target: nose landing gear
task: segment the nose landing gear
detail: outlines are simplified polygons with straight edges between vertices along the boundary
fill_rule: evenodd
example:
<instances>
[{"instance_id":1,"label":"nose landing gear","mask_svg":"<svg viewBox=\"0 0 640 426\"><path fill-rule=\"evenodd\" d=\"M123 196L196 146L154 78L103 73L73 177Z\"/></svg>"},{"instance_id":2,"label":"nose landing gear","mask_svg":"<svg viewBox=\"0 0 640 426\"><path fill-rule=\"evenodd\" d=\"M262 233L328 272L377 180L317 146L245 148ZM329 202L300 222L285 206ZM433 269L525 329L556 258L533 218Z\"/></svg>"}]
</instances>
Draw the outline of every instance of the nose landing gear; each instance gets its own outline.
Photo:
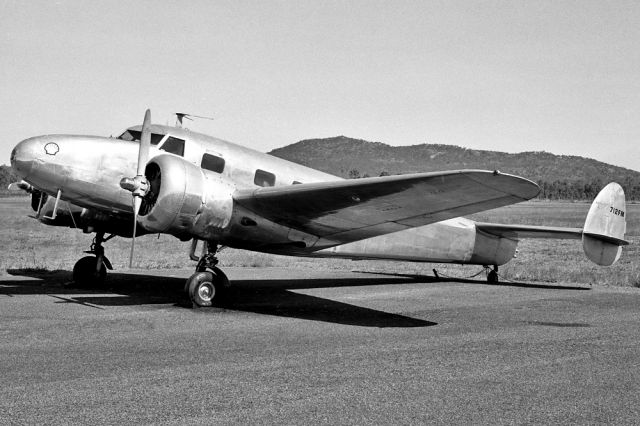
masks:
<instances>
[{"instance_id":1,"label":"nose landing gear","mask_svg":"<svg viewBox=\"0 0 640 426\"><path fill-rule=\"evenodd\" d=\"M86 256L80 259L75 265L73 269L73 281L77 287L98 287L103 285L106 278L107 270L113 270L111 263L104 254L104 248L102 244L116 235L111 235L105 239L103 232L97 232L92 244L90 250L84 252L95 256Z\"/></svg>"},{"instance_id":2,"label":"nose landing gear","mask_svg":"<svg viewBox=\"0 0 640 426\"><path fill-rule=\"evenodd\" d=\"M218 249L217 243L206 242L206 245L196 267L196 272L185 282L185 291L194 308L203 307L208 307L221 302L227 293L231 285L226 275L216 266L219 262L216 256ZM192 259L197 242L195 239L192 248Z\"/></svg>"}]
</instances>

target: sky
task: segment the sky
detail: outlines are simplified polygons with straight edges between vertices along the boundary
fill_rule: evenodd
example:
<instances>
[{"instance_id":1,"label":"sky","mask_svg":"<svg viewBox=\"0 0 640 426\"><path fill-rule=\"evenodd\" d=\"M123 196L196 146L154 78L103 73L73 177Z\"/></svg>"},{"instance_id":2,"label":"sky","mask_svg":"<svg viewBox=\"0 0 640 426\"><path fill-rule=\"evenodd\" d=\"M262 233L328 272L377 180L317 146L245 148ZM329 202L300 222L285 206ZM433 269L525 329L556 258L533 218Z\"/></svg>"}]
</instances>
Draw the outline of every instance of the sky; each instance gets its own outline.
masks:
<instances>
[{"instance_id":1,"label":"sky","mask_svg":"<svg viewBox=\"0 0 640 426\"><path fill-rule=\"evenodd\" d=\"M146 109L151 108L153 122L174 124L173 112L184 112L216 118L191 122L187 127L265 152L305 139L343 135L393 145L437 143L508 152L538 151L583 156L640 171L640 1L374 1L242 1L24 1L0 0L0 121L4 133L0 139L0 164L8 164L11 148L26 137L54 133L116 135L129 126L141 123Z\"/></svg>"}]
</instances>

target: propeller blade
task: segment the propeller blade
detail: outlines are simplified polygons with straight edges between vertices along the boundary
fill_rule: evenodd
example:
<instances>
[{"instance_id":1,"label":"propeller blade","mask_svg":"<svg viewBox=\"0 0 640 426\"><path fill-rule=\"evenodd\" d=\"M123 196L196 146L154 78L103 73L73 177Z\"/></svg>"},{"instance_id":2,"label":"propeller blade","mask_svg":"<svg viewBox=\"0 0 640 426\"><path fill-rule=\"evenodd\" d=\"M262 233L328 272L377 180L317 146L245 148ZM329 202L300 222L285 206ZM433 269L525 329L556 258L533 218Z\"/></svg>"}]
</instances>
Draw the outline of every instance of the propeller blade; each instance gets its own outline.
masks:
<instances>
[{"instance_id":1,"label":"propeller blade","mask_svg":"<svg viewBox=\"0 0 640 426\"><path fill-rule=\"evenodd\" d=\"M150 109L146 109L145 115L142 128L140 144L138 155L137 169L137 173L134 179L125 178L121 180L120 185L123 189L131 190L133 198L133 208L134 218L132 240L129 263L129 267L132 268L135 248L135 241L137 229L137 221L142 202L142 198L146 193L148 189L148 182L144 174L149 155L151 136L150 130L151 122L151 116Z\"/></svg>"},{"instance_id":2,"label":"propeller blade","mask_svg":"<svg viewBox=\"0 0 640 426\"><path fill-rule=\"evenodd\" d=\"M151 122L151 114L149 109L147 109L144 119L142 129L139 152L138 154L137 173L138 176L143 176L148 159L149 155L151 136L150 130Z\"/></svg>"},{"instance_id":3,"label":"propeller blade","mask_svg":"<svg viewBox=\"0 0 640 426\"><path fill-rule=\"evenodd\" d=\"M142 198L134 196L133 201L134 218L133 227L132 242L130 254L129 268L133 268L133 262L135 247L135 243L137 228L137 222L138 216L142 201Z\"/></svg>"}]
</instances>

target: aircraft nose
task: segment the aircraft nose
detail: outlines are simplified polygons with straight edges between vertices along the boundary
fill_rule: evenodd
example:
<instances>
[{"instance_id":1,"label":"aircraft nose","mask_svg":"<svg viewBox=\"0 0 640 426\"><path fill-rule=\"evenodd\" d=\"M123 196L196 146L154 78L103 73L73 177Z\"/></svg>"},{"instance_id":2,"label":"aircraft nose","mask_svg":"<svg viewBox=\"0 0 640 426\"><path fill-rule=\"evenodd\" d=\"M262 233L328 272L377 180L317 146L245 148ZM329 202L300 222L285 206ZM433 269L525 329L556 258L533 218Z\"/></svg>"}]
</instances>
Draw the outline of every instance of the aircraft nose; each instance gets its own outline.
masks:
<instances>
[{"instance_id":1,"label":"aircraft nose","mask_svg":"<svg viewBox=\"0 0 640 426\"><path fill-rule=\"evenodd\" d=\"M39 137L34 137L22 141L15 146L11 154L10 162L13 169L21 178L27 177L31 171L35 160L40 157L40 153L43 149L42 142Z\"/></svg>"}]
</instances>

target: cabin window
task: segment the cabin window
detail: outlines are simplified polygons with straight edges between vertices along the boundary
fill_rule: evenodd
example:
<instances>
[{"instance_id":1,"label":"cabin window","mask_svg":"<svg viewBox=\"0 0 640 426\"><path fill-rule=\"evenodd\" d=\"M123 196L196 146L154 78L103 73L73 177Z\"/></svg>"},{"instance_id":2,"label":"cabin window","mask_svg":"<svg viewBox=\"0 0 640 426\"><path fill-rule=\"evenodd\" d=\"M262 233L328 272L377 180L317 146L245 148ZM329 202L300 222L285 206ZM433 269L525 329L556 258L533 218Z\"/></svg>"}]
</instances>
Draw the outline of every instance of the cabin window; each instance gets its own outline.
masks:
<instances>
[{"instance_id":1,"label":"cabin window","mask_svg":"<svg viewBox=\"0 0 640 426\"><path fill-rule=\"evenodd\" d=\"M117 138L119 139L129 141L140 141L141 137L141 131L134 130L128 129L122 134ZM151 133L151 145L158 145L164 137L166 135Z\"/></svg>"},{"instance_id":2,"label":"cabin window","mask_svg":"<svg viewBox=\"0 0 640 426\"><path fill-rule=\"evenodd\" d=\"M302 184L302 182L297 181L293 181L292 185L293 183L293 185Z\"/></svg>"},{"instance_id":3,"label":"cabin window","mask_svg":"<svg viewBox=\"0 0 640 426\"><path fill-rule=\"evenodd\" d=\"M257 169L255 175L254 180L254 184L264 187L269 187L274 186L276 177L271 173L263 170Z\"/></svg>"},{"instance_id":4,"label":"cabin window","mask_svg":"<svg viewBox=\"0 0 640 426\"><path fill-rule=\"evenodd\" d=\"M205 153L202 158L201 168L209 170L218 173L222 173L224 169L225 164L225 160L223 158L210 154Z\"/></svg>"},{"instance_id":5,"label":"cabin window","mask_svg":"<svg viewBox=\"0 0 640 426\"><path fill-rule=\"evenodd\" d=\"M184 150L185 142L184 140L173 137L170 136L160 148L161 150L181 156L185 155L184 154Z\"/></svg>"}]
</instances>

